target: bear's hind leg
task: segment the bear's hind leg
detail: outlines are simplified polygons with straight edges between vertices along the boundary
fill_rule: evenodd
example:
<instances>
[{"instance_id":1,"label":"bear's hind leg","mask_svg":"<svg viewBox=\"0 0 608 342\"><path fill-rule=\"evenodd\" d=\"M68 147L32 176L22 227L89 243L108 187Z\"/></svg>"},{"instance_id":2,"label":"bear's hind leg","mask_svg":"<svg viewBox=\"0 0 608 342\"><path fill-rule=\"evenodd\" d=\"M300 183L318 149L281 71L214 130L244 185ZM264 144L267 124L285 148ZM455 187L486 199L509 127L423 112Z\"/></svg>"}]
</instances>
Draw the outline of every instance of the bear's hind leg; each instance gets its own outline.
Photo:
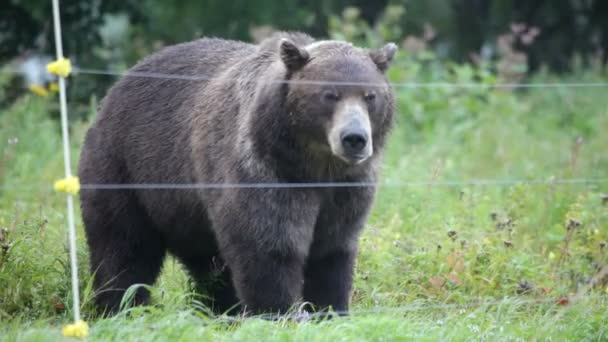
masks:
<instances>
[{"instance_id":1,"label":"bear's hind leg","mask_svg":"<svg viewBox=\"0 0 608 342\"><path fill-rule=\"evenodd\" d=\"M231 274L227 267L217 274L213 274L216 283L212 285L211 289L209 291L210 296L213 298L213 302L212 306L215 313L220 314L234 315L239 313L241 309L240 301L237 296L233 283Z\"/></svg>"},{"instance_id":2,"label":"bear's hind leg","mask_svg":"<svg viewBox=\"0 0 608 342\"><path fill-rule=\"evenodd\" d=\"M239 300L234 287L229 269L217 255L212 257L199 257L195 258L191 257L187 258L181 257L180 259L184 264L193 278L196 284L198 293L204 296L201 301L217 315L226 314L231 315L239 313L241 309Z\"/></svg>"},{"instance_id":3,"label":"bear's hind leg","mask_svg":"<svg viewBox=\"0 0 608 342\"><path fill-rule=\"evenodd\" d=\"M165 247L161 234L155 229L146 216L138 206L133 194L122 190L82 190L81 195L81 202L83 218L86 229L87 240L89 245L91 271L94 275L95 300L99 310L108 313L115 313L119 308L125 292L131 285L138 284L152 285L160 271L165 254ZM133 304L144 304L148 302L150 292L141 286L136 292L133 300Z\"/></svg>"}]
</instances>

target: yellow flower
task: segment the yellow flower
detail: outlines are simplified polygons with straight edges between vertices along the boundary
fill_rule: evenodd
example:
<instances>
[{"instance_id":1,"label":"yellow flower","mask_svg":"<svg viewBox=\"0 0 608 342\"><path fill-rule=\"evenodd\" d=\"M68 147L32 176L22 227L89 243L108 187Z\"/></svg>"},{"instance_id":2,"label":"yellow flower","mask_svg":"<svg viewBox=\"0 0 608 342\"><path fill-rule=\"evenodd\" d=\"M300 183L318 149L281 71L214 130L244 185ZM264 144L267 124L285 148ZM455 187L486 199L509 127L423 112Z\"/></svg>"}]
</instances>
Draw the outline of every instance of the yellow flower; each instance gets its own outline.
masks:
<instances>
[{"instance_id":1,"label":"yellow flower","mask_svg":"<svg viewBox=\"0 0 608 342\"><path fill-rule=\"evenodd\" d=\"M549 254L549 258L550 260L554 260L556 257L555 253L551 252Z\"/></svg>"},{"instance_id":2,"label":"yellow flower","mask_svg":"<svg viewBox=\"0 0 608 342\"><path fill-rule=\"evenodd\" d=\"M70 176L70 177L58 180L54 183L54 189L59 192L64 192L69 193L74 195L78 194L78 193L80 189L80 185L78 177L72 176Z\"/></svg>"},{"instance_id":3,"label":"yellow flower","mask_svg":"<svg viewBox=\"0 0 608 342\"><path fill-rule=\"evenodd\" d=\"M85 338L88 336L89 332L89 327L87 323L82 320L79 320L73 324L69 324L64 327L62 331L63 335L67 337Z\"/></svg>"},{"instance_id":4,"label":"yellow flower","mask_svg":"<svg viewBox=\"0 0 608 342\"><path fill-rule=\"evenodd\" d=\"M48 87L49 91L53 92L57 92L59 89L58 84L55 82L51 82Z\"/></svg>"},{"instance_id":5,"label":"yellow flower","mask_svg":"<svg viewBox=\"0 0 608 342\"><path fill-rule=\"evenodd\" d=\"M45 97L49 94L47 90L43 87L39 85L32 85L29 87L30 91L39 96Z\"/></svg>"},{"instance_id":6,"label":"yellow flower","mask_svg":"<svg viewBox=\"0 0 608 342\"><path fill-rule=\"evenodd\" d=\"M66 77L70 74L71 70L71 64L70 60L65 58L62 58L48 64L47 66L47 70L49 73L57 75L61 77Z\"/></svg>"}]
</instances>

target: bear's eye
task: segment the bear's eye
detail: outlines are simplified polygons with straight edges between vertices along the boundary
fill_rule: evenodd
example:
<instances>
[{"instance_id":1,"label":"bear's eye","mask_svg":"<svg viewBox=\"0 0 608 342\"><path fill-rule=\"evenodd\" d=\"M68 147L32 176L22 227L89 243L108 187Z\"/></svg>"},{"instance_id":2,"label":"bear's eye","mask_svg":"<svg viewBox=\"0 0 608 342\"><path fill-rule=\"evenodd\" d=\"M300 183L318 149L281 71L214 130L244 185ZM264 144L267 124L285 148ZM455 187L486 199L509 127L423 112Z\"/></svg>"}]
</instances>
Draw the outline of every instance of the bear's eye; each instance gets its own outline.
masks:
<instances>
[{"instance_id":1,"label":"bear's eye","mask_svg":"<svg viewBox=\"0 0 608 342\"><path fill-rule=\"evenodd\" d=\"M369 103L374 101L376 97L376 94L372 92L370 93L366 93L364 96L364 100Z\"/></svg>"},{"instance_id":2,"label":"bear's eye","mask_svg":"<svg viewBox=\"0 0 608 342\"><path fill-rule=\"evenodd\" d=\"M330 91L325 91L323 94L323 99L328 102L335 102L339 100L339 96L337 93Z\"/></svg>"}]
</instances>

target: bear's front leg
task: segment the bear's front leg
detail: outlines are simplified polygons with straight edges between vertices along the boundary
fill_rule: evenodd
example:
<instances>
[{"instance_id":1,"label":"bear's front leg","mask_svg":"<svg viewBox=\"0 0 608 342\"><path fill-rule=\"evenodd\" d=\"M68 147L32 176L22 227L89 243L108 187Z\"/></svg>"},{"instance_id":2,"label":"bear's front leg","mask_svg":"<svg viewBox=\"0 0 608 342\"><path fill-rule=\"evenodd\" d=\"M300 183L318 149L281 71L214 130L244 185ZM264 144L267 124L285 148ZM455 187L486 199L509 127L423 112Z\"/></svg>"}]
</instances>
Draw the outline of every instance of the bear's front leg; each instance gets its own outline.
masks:
<instances>
[{"instance_id":1,"label":"bear's front leg","mask_svg":"<svg viewBox=\"0 0 608 342\"><path fill-rule=\"evenodd\" d=\"M335 311L340 314L346 314L349 308L349 297L352 286L353 272L356 255L356 248L335 250L322 256L311 256L307 262L305 273L305 286L303 290L304 300L314 305L315 309L323 311L331 307Z\"/></svg>"},{"instance_id":2,"label":"bear's front leg","mask_svg":"<svg viewBox=\"0 0 608 342\"><path fill-rule=\"evenodd\" d=\"M235 289L246 313L275 313L284 314L301 298L304 279L304 265L311 243L319 205L312 191L304 189L233 189L231 194L225 194L217 204L213 222L221 252L231 271Z\"/></svg>"},{"instance_id":3,"label":"bear's front leg","mask_svg":"<svg viewBox=\"0 0 608 342\"><path fill-rule=\"evenodd\" d=\"M359 236L365 224L373 199L374 189L368 188L353 187L333 190L334 199L321 208L319 218L316 224L314 240L312 244L305 268L305 282L303 292L304 301L311 303L316 310L324 311L330 308L341 314L346 314L349 308L349 298L352 287L354 266L358 248Z\"/></svg>"},{"instance_id":4,"label":"bear's front leg","mask_svg":"<svg viewBox=\"0 0 608 342\"><path fill-rule=\"evenodd\" d=\"M230 262L230 266L233 273L233 281L239 297L242 301L245 312L256 314L266 313L285 314L301 296L303 281L303 271L304 257L295 251L265 251L250 247L240 246L239 249L243 256L234 258Z\"/></svg>"}]
</instances>

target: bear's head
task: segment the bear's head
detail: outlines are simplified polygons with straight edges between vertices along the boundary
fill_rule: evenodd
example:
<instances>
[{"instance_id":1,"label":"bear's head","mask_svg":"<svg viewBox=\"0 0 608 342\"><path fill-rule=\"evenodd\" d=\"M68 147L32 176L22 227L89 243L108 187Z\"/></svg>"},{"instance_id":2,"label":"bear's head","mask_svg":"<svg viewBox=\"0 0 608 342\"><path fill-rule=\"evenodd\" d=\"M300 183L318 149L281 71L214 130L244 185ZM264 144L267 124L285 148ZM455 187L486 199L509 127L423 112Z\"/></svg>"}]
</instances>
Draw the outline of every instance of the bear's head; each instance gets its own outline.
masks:
<instances>
[{"instance_id":1,"label":"bear's head","mask_svg":"<svg viewBox=\"0 0 608 342\"><path fill-rule=\"evenodd\" d=\"M279 57L285 69L286 87L284 104L290 126L294 127L299 141L304 143L311 153L324 155L338 160L347 166L359 165L373 158L382 148L387 134L392 124L394 105L394 98L392 90L384 75L397 48L395 44L390 43L378 50L372 51L356 47L347 42L333 41L320 41L301 46L286 37L279 41Z\"/></svg>"}]
</instances>

